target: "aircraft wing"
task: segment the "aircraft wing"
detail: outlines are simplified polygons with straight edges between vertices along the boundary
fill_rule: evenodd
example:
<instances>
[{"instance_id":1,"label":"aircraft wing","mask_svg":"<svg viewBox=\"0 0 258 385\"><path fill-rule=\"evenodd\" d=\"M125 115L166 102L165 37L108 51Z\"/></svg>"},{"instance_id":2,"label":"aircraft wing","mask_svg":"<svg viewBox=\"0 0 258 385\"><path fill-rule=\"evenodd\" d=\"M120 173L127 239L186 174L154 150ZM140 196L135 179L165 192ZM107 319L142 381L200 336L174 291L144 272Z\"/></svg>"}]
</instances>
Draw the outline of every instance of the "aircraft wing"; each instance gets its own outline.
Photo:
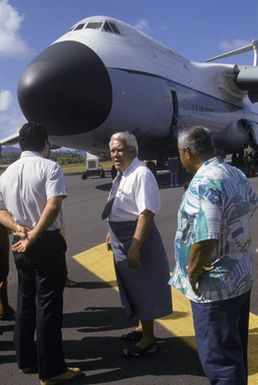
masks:
<instances>
[{"instance_id":1,"label":"aircraft wing","mask_svg":"<svg viewBox=\"0 0 258 385\"><path fill-rule=\"evenodd\" d=\"M7 146L11 145L18 144L19 133L14 133L16 134L13 134L7 137L3 138L0 139L0 144L3 145Z\"/></svg>"},{"instance_id":2,"label":"aircraft wing","mask_svg":"<svg viewBox=\"0 0 258 385\"><path fill-rule=\"evenodd\" d=\"M249 98L252 103L258 102L258 40L254 40L249 44L244 46L236 49L211 58L206 61L211 62L218 59L227 57L246 52L253 50L254 54L253 65L235 65L232 71L227 71L227 76L233 75L233 78L238 87L243 91L247 92Z\"/></svg>"},{"instance_id":3,"label":"aircraft wing","mask_svg":"<svg viewBox=\"0 0 258 385\"><path fill-rule=\"evenodd\" d=\"M0 139L0 145L3 146L9 146L13 145L18 144L19 134L18 132L7 137ZM51 145L51 149L58 149L62 147L63 146L57 145L50 143Z\"/></svg>"}]
</instances>

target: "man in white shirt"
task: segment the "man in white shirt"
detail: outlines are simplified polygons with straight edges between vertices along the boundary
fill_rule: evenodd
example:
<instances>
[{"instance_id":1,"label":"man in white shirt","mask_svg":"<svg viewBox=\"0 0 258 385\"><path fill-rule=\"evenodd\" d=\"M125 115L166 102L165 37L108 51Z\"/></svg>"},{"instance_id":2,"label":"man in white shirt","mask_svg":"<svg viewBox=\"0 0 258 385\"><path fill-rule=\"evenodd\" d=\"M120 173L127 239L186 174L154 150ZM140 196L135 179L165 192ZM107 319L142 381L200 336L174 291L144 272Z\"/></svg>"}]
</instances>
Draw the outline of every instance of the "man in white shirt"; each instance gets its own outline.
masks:
<instances>
[{"instance_id":1,"label":"man in white shirt","mask_svg":"<svg viewBox=\"0 0 258 385\"><path fill-rule=\"evenodd\" d=\"M66 243L60 232L62 222L61 213L63 200L66 195L66 189L63 172L58 164L48 159L49 153L49 146L47 132L42 125L29 122L23 125L19 134L19 141L22 152L20 159L10 165L0 178L0 222L15 233L12 249L18 274L18 289L15 334L15 344L18 366L25 374L38 370L41 385L52 385L53 383L69 381L81 373L78 368L67 368L64 360L61 329L63 305L63 293L67 272L65 259ZM34 335L36 331L36 345L34 341Z\"/></svg>"}]
</instances>

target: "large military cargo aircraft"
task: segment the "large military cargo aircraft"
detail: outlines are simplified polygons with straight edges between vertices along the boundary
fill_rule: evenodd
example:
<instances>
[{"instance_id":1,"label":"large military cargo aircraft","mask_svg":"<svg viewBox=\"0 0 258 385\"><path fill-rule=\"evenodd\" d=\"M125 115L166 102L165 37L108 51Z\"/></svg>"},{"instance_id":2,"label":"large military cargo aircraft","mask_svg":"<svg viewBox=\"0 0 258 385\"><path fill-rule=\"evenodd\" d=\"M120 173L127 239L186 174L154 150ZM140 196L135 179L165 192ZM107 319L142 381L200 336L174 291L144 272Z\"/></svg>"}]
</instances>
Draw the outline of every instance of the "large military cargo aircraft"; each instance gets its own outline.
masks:
<instances>
[{"instance_id":1,"label":"large military cargo aircraft","mask_svg":"<svg viewBox=\"0 0 258 385\"><path fill-rule=\"evenodd\" d=\"M254 65L246 66L228 64L204 63L190 61L127 24L114 18L103 16L96 16L83 19L77 23L66 33L54 42L34 59L23 72L18 85L18 97L21 108L27 120L38 121L44 124L49 131L51 142L57 145L88 150L96 154L108 151L108 141L113 132L129 131L137 136L141 159L165 159L177 149L177 131L194 125L208 126L213 132L217 147L226 154L239 152L248 146L256 147L258 140L258 116L255 104L258 100L258 71L256 53L257 41L235 52L228 53L224 56L253 48L255 53Z\"/></svg>"}]
</instances>

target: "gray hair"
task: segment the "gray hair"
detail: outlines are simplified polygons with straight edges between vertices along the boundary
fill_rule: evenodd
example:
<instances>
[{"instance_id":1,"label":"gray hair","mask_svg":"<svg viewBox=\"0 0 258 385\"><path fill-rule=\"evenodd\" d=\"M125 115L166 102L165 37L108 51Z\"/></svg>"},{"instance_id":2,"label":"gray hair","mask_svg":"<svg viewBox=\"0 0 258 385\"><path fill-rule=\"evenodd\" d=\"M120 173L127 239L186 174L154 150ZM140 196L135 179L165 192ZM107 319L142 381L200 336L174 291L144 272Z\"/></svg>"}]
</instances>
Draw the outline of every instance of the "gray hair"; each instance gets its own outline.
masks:
<instances>
[{"instance_id":1,"label":"gray hair","mask_svg":"<svg viewBox=\"0 0 258 385\"><path fill-rule=\"evenodd\" d=\"M138 146L136 137L128 132L120 132L113 134L110 139L109 146L110 148L111 146L112 142L116 140L123 142L129 152L133 153L136 155L138 155Z\"/></svg>"},{"instance_id":2,"label":"gray hair","mask_svg":"<svg viewBox=\"0 0 258 385\"><path fill-rule=\"evenodd\" d=\"M210 152L214 151L214 144L212 136L210 131L208 128L200 126L194 126L194 127L180 131L178 134L178 146L179 150L187 148L194 154L206 154Z\"/></svg>"}]
</instances>

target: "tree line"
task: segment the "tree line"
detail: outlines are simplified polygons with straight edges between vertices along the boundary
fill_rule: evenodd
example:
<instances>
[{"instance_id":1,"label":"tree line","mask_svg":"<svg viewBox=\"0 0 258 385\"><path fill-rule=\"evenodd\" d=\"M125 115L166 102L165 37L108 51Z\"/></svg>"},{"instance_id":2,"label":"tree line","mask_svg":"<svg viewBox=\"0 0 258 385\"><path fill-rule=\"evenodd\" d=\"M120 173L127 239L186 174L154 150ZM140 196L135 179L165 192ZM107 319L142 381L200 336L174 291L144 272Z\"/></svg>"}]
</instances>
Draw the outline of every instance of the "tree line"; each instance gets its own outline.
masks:
<instances>
[{"instance_id":1,"label":"tree line","mask_svg":"<svg viewBox=\"0 0 258 385\"><path fill-rule=\"evenodd\" d=\"M81 154L80 152L68 151L63 150L61 151L51 151L51 155L50 158L55 161L61 165L69 164L84 163L85 161L85 155ZM16 151L18 152L13 152L5 153L1 152L0 161L0 165L8 165L12 163L17 160L20 156L20 152Z\"/></svg>"}]
</instances>

